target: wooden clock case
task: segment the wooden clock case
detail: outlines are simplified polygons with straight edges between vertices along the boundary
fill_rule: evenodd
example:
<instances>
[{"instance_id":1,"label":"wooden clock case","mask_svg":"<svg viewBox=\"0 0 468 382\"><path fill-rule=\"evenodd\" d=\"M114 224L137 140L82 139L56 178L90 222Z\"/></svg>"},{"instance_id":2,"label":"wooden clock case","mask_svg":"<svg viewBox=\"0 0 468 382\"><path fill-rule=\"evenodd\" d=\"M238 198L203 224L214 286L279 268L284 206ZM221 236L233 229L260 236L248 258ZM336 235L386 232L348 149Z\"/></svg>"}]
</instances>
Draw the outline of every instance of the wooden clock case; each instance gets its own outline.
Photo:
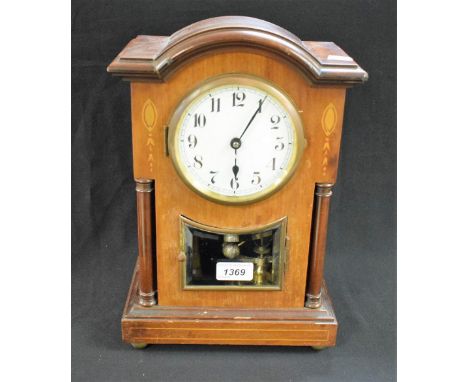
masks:
<instances>
[{"instance_id":1,"label":"wooden clock case","mask_svg":"<svg viewBox=\"0 0 468 382\"><path fill-rule=\"evenodd\" d=\"M273 24L253 18L228 16L200 21L169 36L138 36L130 42L108 67L109 72L130 81L134 173L137 195L139 255L122 319L123 340L141 347L147 344L232 344L287 345L325 347L334 345L338 326L323 278L323 271L330 196L337 172L346 88L367 80L367 74L342 50L333 43L302 41L289 32ZM167 139L169 121L177 105L189 92L208 79L227 73L247 74L268 80L288 94L300 112L307 144L300 163L293 176L282 189L264 200L244 205L226 205L207 200L188 188L179 177L168 154ZM275 291L251 290L187 290L182 288L180 267L183 256L180 245L180 219L181 215L209 226L224 228L257 228L287 216L287 238L288 246L282 289Z\"/></svg>"}]
</instances>

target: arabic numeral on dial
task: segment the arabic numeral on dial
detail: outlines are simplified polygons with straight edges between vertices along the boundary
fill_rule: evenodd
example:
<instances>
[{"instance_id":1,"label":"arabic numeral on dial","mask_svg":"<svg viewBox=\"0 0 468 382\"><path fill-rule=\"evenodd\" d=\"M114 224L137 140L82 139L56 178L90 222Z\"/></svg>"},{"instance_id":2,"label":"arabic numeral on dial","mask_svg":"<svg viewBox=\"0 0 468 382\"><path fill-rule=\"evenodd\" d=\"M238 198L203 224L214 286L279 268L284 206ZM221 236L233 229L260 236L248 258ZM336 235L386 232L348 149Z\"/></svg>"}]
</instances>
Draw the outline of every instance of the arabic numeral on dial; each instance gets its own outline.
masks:
<instances>
[{"instance_id":1,"label":"arabic numeral on dial","mask_svg":"<svg viewBox=\"0 0 468 382\"><path fill-rule=\"evenodd\" d=\"M262 113L263 100L261 98L258 102L259 104L258 108L258 112L259 114Z\"/></svg>"},{"instance_id":2,"label":"arabic numeral on dial","mask_svg":"<svg viewBox=\"0 0 468 382\"><path fill-rule=\"evenodd\" d=\"M243 101L244 103L246 96L247 95L243 92L235 92L232 94L233 102L233 107L243 107L244 105Z\"/></svg>"},{"instance_id":3,"label":"arabic numeral on dial","mask_svg":"<svg viewBox=\"0 0 468 382\"><path fill-rule=\"evenodd\" d=\"M215 177L218 173L220 171L210 171L210 175L212 175L211 180L210 180L212 184L213 184L217 183L215 181Z\"/></svg>"},{"instance_id":4,"label":"arabic numeral on dial","mask_svg":"<svg viewBox=\"0 0 468 382\"><path fill-rule=\"evenodd\" d=\"M256 185L260 184L261 181L260 172L255 171L254 173L253 171L253 177L251 181L251 184Z\"/></svg>"},{"instance_id":5,"label":"arabic numeral on dial","mask_svg":"<svg viewBox=\"0 0 468 382\"><path fill-rule=\"evenodd\" d=\"M195 135L192 134L187 137L187 139L189 148L195 148L197 144L198 141Z\"/></svg>"},{"instance_id":6,"label":"arabic numeral on dial","mask_svg":"<svg viewBox=\"0 0 468 382\"><path fill-rule=\"evenodd\" d=\"M231 185L232 190L236 191L239 187L239 182L236 180L238 179L232 178L230 182L230 187Z\"/></svg>"},{"instance_id":7,"label":"arabic numeral on dial","mask_svg":"<svg viewBox=\"0 0 468 382\"><path fill-rule=\"evenodd\" d=\"M276 169L276 160L275 156L272 160L272 170L275 171Z\"/></svg>"},{"instance_id":8,"label":"arabic numeral on dial","mask_svg":"<svg viewBox=\"0 0 468 382\"><path fill-rule=\"evenodd\" d=\"M270 118L270 122L274 125L270 128L273 129L279 129L279 126L276 125L280 122L281 119L280 116L276 115L274 115Z\"/></svg>"},{"instance_id":9,"label":"arabic numeral on dial","mask_svg":"<svg viewBox=\"0 0 468 382\"><path fill-rule=\"evenodd\" d=\"M203 159L202 156L198 155L197 155L195 156L194 157L194 165L193 163L194 168L199 169L201 169L203 166L203 162L202 164Z\"/></svg>"},{"instance_id":10,"label":"arabic numeral on dial","mask_svg":"<svg viewBox=\"0 0 468 382\"><path fill-rule=\"evenodd\" d=\"M284 149L285 145L281 140L284 138L282 137L277 137L276 140L278 141L276 145L275 146L275 150L280 151Z\"/></svg>"},{"instance_id":11,"label":"arabic numeral on dial","mask_svg":"<svg viewBox=\"0 0 468 382\"><path fill-rule=\"evenodd\" d=\"M221 99L219 98L211 98L211 112L220 112L220 105Z\"/></svg>"},{"instance_id":12,"label":"arabic numeral on dial","mask_svg":"<svg viewBox=\"0 0 468 382\"><path fill-rule=\"evenodd\" d=\"M206 124L206 117L204 114L200 114L196 113L195 115L194 113L194 127L204 127Z\"/></svg>"}]
</instances>

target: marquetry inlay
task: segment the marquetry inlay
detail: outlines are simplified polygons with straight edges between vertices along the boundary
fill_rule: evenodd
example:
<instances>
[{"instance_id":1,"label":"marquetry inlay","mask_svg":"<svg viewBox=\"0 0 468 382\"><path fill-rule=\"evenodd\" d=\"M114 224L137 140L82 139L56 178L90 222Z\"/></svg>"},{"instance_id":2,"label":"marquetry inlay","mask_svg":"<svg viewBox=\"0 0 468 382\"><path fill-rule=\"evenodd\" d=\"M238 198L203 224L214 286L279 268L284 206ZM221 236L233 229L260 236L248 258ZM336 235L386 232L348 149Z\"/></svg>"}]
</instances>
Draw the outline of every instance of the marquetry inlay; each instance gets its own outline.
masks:
<instances>
[{"instance_id":1,"label":"marquetry inlay","mask_svg":"<svg viewBox=\"0 0 468 382\"><path fill-rule=\"evenodd\" d=\"M156 124L157 120L157 113L156 108L153 102L149 99L143 104L142 115L143 122L147 132L146 146L147 152L147 160L150 172L153 173L154 157L153 153L155 144L153 134L153 130Z\"/></svg>"},{"instance_id":2,"label":"marquetry inlay","mask_svg":"<svg viewBox=\"0 0 468 382\"><path fill-rule=\"evenodd\" d=\"M322 174L325 175L327 174L329 158L329 154L331 150L330 136L335 129L337 122L337 112L336 108L332 102L324 109L321 121L322 129L325 135L324 143L322 149L323 158L322 161Z\"/></svg>"}]
</instances>

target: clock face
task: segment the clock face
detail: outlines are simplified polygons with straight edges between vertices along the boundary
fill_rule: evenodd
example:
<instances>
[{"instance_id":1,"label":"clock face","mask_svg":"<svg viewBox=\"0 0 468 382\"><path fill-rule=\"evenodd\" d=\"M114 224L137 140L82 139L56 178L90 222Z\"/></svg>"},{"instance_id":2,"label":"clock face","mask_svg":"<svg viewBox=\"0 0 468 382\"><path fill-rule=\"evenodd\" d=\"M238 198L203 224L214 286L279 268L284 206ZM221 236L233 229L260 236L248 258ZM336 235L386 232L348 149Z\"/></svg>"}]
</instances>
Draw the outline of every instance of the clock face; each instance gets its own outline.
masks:
<instances>
[{"instance_id":1,"label":"clock face","mask_svg":"<svg viewBox=\"0 0 468 382\"><path fill-rule=\"evenodd\" d=\"M170 141L171 155L176 168L186 183L196 191L213 200L230 203L244 203L254 201L269 195L280 188L291 176L302 153L304 141L301 120L293 104L283 92L267 82L249 76L234 75L219 77L204 84L189 95L179 106L170 122Z\"/></svg>"}]
</instances>

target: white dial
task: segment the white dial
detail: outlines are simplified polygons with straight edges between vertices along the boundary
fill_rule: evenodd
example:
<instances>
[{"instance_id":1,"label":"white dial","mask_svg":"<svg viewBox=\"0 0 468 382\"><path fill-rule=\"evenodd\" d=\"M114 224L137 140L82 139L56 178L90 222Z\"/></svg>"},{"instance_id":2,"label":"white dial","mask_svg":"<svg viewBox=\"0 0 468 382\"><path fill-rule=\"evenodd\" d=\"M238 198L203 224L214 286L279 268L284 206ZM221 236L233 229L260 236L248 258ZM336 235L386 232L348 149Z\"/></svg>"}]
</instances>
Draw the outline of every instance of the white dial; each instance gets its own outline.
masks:
<instances>
[{"instance_id":1,"label":"white dial","mask_svg":"<svg viewBox=\"0 0 468 382\"><path fill-rule=\"evenodd\" d=\"M231 76L209 83L190 96L181 107L180 114L173 118L176 126L171 135L172 156L177 169L187 183L197 191L215 200L234 203L252 201L272 192L281 186L291 174L298 159L298 154L302 148L302 129L298 115L288 98L276 88L262 81L248 77L239 77Z\"/></svg>"}]
</instances>

